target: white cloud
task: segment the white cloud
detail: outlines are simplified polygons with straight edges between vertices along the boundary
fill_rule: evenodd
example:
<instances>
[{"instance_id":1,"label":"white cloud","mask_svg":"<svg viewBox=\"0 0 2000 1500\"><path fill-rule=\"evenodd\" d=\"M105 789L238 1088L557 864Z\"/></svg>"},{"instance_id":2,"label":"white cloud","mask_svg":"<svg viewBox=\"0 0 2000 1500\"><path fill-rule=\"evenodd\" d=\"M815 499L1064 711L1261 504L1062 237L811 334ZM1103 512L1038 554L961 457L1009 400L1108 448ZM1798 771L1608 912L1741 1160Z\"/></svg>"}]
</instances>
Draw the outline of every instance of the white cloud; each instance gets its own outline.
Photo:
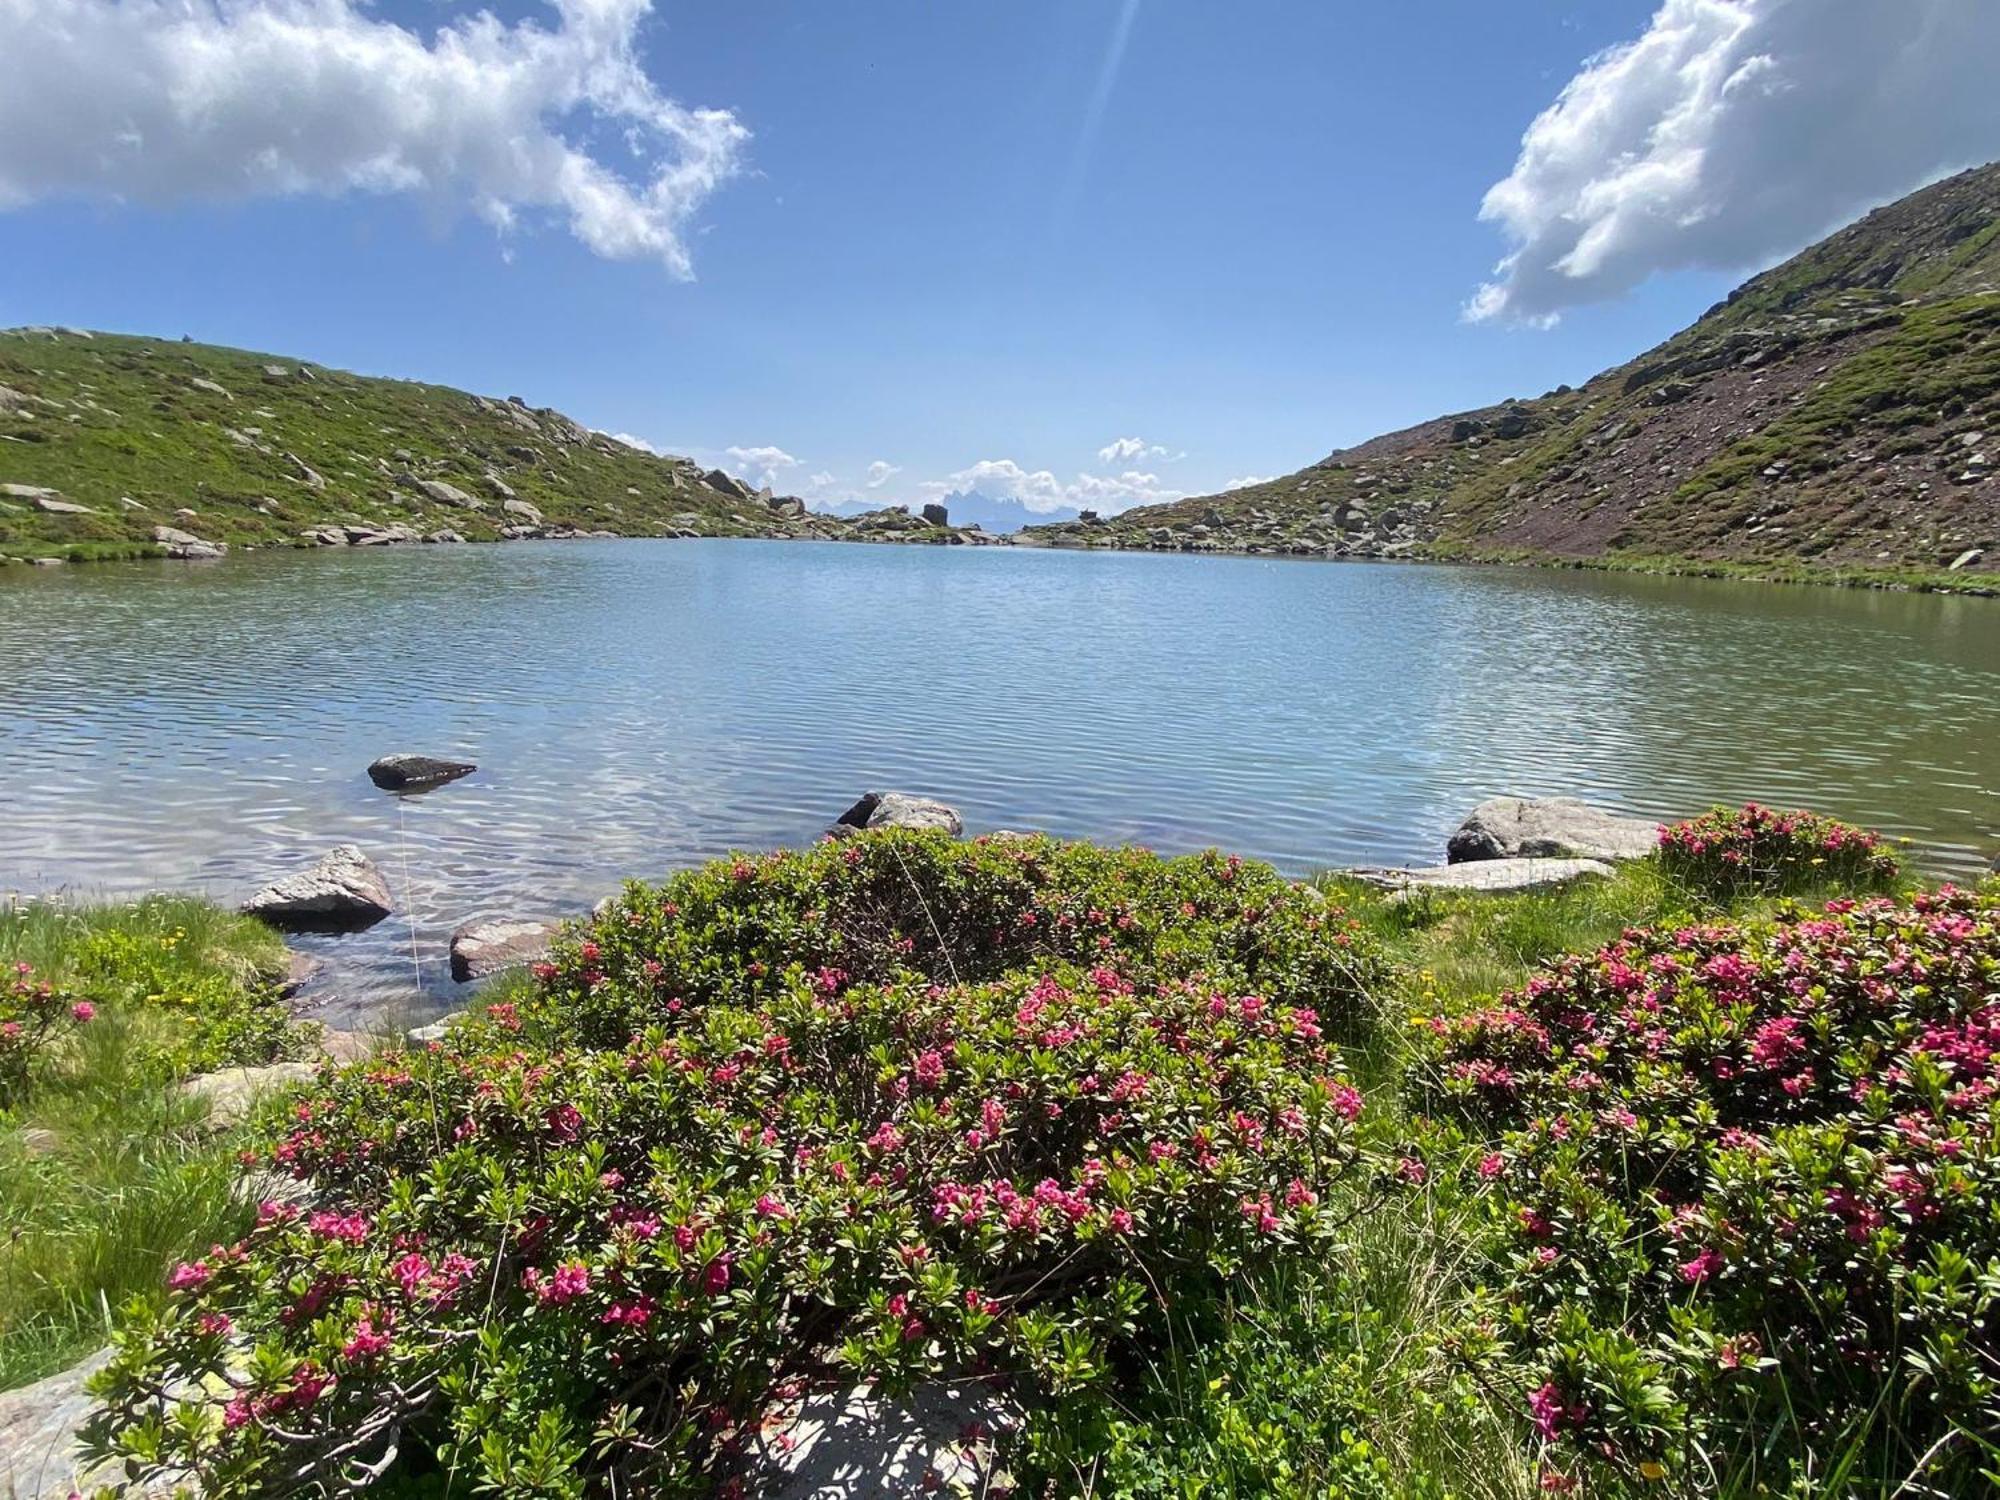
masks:
<instances>
[{"instance_id":1,"label":"white cloud","mask_svg":"<svg viewBox=\"0 0 2000 1500\"><path fill-rule=\"evenodd\" d=\"M988 459L952 473L946 480L918 486L923 498L935 498L951 492L976 491L991 498L1014 499L1030 512L1045 514L1067 507L1113 512L1133 506L1180 498L1184 492L1162 487L1156 474L1128 470L1113 476L1079 473L1067 483L1047 469L1029 471L1012 459Z\"/></svg>"},{"instance_id":2,"label":"white cloud","mask_svg":"<svg viewBox=\"0 0 2000 1500\"><path fill-rule=\"evenodd\" d=\"M866 486L872 489L881 487L888 479L902 471L900 467L879 459L870 463L866 472Z\"/></svg>"},{"instance_id":3,"label":"white cloud","mask_svg":"<svg viewBox=\"0 0 2000 1500\"><path fill-rule=\"evenodd\" d=\"M664 450L645 439L631 434L621 432L604 434L614 441L637 450L658 456L664 456Z\"/></svg>"},{"instance_id":4,"label":"white cloud","mask_svg":"<svg viewBox=\"0 0 2000 1500\"><path fill-rule=\"evenodd\" d=\"M809 476L807 482L809 493L818 494L834 487L838 484L837 476L828 471L818 471Z\"/></svg>"},{"instance_id":5,"label":"white cloud","mask_svg":"<svg viewBox=\"0 0 2000 1500\"><path fill-rule=\"evenodd\" d=\"M1664 0L1642 38L1590 59L1526 133L1513 172L1486 194L1480 217L1502 226L1514 248L1467 306L1467 316L1547 324L1568 307L1620 295L1656 272L1689 267L1742 270L1797 249L1863 210L1952 170L2000 156L2000 5L1990 0Z\"/></svg>"},{"instance_id":6,"label":"white cloud","mask_svg":"<svg viewBox=\"0 0 2000 1500\"><path fill-rule=\"evenodd\" d=\"M559 218L592 252L612 259L655 259L679 277L692 274L685 235L691 217L714 189L739 171L748 131L727 110L687 108L662 94L641 66L634 45L651 0L552 0L555 24L504 24L487 11L456 17L427 38L377 16L361 0L0 0L0 51L8 78L0 94L0 209L60 196L157 202L304 194L409 193L443 209L470 209L503 234L543 217ZM622 144L615 167L606 140Z\"/></svg>"},{"instance_id":7,"label":"white cloud","mask_svg":"<svg viewBox=\"0 0 2000 1500\"><path fill-rule=\"evenodd\" d=\"M1274 476L1263 476L1247 475L1231 479L1223 486L1224 491L1229 491L1269 483Z\"/></svg>"},{"instance_id":8,"label":"white cloud","mask_svg":"<svg viewBox=\"0 0 2000 1500\"><path fill-rule=\"evenodd\" d=\"M760 486L775 486L782 472L801 466L802 461L772 444L751 447L731 446L724 450L735 474Z\"/></svg>"},{"instance_id":9,"label":"white cloud","mask_svg":"<svg viewBox=\"0 0 2000 1500\"><path fill-rule=\"evenodd\" d=\"M1168 462L1177 462L1187 456L1185 452L1172 452L1165 446L1136 437L1120 437L1098 450L1098 457L1104 464L1123 463L1146 459L1159 459Z\"/></svg>"}]
</instances>

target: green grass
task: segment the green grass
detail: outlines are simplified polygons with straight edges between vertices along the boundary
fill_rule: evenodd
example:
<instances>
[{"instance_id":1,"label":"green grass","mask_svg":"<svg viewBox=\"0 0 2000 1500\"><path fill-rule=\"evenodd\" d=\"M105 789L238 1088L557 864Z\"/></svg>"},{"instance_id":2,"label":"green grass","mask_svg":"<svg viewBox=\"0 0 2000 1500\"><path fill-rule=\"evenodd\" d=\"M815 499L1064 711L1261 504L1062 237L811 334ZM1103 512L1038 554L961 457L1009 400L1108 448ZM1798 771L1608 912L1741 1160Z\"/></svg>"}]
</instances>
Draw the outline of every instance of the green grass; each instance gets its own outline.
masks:
<instances>
[{"instance_id":1,"label":"green grass","mask_svg":"<svg viewBox=\"0 0 2000 1500\"><path fill-rule=\"evenodd\" d=\"M106 1341L115 1312L133 1293L157 1288L171 1263L241 1234L253 1210L237 1195L234 1147L205 1127L205 1106L181 1095L176 1084L189 1073L224 1064L261 1062L307 1044L291 1027L271 985L282 964L283 945L269 929L195 898L157 897L126 904L78 907L45 903L0 910L0 965L26 964L99 1011L37 1076L12 1110L0 1110L0 1390L64 1369Z\"/></svg>"},{"instance_id":2,"label":"green grass","mask_svg":"<svg viewBox=\"0 0 2000 1500\"><path fill-rule=\"evenodd\" d=\"M0 330L0 481L55 489L92 515L46 515L24 500L0 498L0 554L92 559L157 554L151 530L162 523L235 546L298 545L300 531L320 524L410 525L425 533L449 527L471 540L493 539L517 518L502 511L502 486L541 511L547 525L651 537L684 527L708 535L768 535L788 530L762 502L711 489L691 460L655 456L586 430L555 413L419 382L369 378L287 358L203 344L109 334L84 336ZM484 508L469 509L428 499L413 480L442 480L481 499ZM294 457L320 477L322 488L308 483Z\"/></svg>"}]
</instances>

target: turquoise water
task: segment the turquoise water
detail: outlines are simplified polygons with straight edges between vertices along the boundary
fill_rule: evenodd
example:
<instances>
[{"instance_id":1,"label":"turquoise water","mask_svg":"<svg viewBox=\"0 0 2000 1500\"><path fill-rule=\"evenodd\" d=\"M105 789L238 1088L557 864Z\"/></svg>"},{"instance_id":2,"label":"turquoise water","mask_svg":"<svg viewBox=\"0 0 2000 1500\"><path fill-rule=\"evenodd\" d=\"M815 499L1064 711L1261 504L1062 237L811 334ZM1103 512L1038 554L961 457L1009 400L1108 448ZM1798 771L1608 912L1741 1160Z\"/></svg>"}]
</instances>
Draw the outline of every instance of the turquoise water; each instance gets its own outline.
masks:
<instances>
[{"instance_id":1,"label":"turquoise water","mask_svg":"<svg viewBox=\"0 0 2000 1500\"><path fill-rule=\"evenodd\" d=\"M1914 838L1939 872L1974 872L2000 841L2000 602L1558 572L1116 554L731 542L591 542L243 555L215 565L109 565L0 574L0 890L196 888L230 900L344 839L360 843L388 871L400 912L365 935L310 942L339 957L338 988L354 1004L423 986L445 999L444 948L452 927L473 917L582 911L628 875L654 876L720 852L808 840L866 788L893 787L944 797L977 829L1025 827L1175 850L1219 844L1298 871L1356 862L1434 862L1458 817L1494 792L1572 793L1652 817L1748 798L1808 805ZM362 768L395 748L473 758L478 775L420 798L376 792Z\"/></svg>"}]
</instances>

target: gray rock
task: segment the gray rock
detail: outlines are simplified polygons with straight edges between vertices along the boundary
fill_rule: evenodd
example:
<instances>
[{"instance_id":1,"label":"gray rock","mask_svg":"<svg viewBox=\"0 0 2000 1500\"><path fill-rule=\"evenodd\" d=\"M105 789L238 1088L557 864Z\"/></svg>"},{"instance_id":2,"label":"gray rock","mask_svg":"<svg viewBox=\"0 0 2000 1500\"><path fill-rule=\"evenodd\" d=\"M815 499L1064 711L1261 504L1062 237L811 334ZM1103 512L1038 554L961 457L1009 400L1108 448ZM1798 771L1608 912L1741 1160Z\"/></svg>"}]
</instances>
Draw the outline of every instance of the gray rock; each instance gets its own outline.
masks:
<instances>
[{"instance_id":1,"label":"gray rock","mask_svg":"<svg viewBox=\"0 0 2000 1500\"><path fill-rule=\"evenodd\" d=\"M753 493L749 488L725 472L717 468L709 471L702 476L703 482L710 488L737 499L750 499Z\"/></svg>"},{"instance_id":2,"label":"gray rock","mask_svg":"<svg viewBox=\"0 0 2000 1500\"><path fill-rule=\"evenodd\" d=\"M543 514L537 507L528 502L517 499L508 499L503 502L502 508L506 513L522 518L529 526L540 527L543 523Z\"/></svg>"},{"instance_id":3,"label":"gray rock","mask_svg":"<svg viewBox=\"0 0 2000 1500\"><path fill-rule=\"evenodd\" d=\"M75 1367L35 1383L0 1394L0 1495L12 1500L64 1500L74 1492L89 1493L98 1485L116 1485L121 1476L115 1465L104 1465L94 1472L88 1469L76 1434L95 1404L84 1388L86 1380L107 1362L111 1350L101 1350ZM118 1492L134 1500L171 1495L173 1484L163 1481L141 1486L127 1486Z\"/></svg>"},{"instance_id":4,"label":"gray rock","mask_svg":"<svg viewBox=\"0 0 2000 1500\"><path fill-rule=\"evenodd\" d=\"M921 518L930 525L942 527L949 524L948 508L943 504L933 502L922 505Z\"/></svg>"},{"instance_id":5,"label":"gray rock","mask_svg":"<svg viewBox=\"0 0 2000 1500\"><path fill-rule=\"evenodd\" d=\"M295 470L296 477L311 490L320 491L326 488L325 478L297 455L287 452L285 457Z\"/></svg>"},{"instance_id":6,"label":"gray rock","mask_svg":"<svg viewBox=\"0 0 2000 1500\"><path fill-rule=\"evenodd\" d=\"M485 508L486 501L458 487L444 481L429 479L414 479L414 486L428 498L435 502L473 510Z\"/></svg>"},{"instance_id":7,"label":"gray rock","mask_svg":"<svg viewBox=\"0 0 2000 1500\"><path fill-rule=\"evenodd\" d=\"M209 1125L219 1129L233 1128L249 1119L257 1100L266 1093L311 1081L316 1072L314 1065L302 1062L284 1062L262 1067L225 1069L188 1079L181 1086L181 1093L207 1100Z\"/></svg>"},{"instance_id":8,"label":"gray rock","mask_svg":"<svg viewBox=\"0 0 2000 1500\"><path fill-rule=\"evenodd\" d=\"M1354 878L1385 889L1403 891L1414 888L1501 893L1564 883L1588 876L1607 876L1614 873L1613 866L1598 859L1538 857L1485 859L1418 869L1360 868L1343 872Z\"/></svg>"},{"instance_id":9,"label":"gray rock","mask_svg":"<svg viewBox=\"0 0 2000 1500\"><path fill-rule=\"evenodd\" d=\"M220 384L208 379L196 377L191 379L189 383L192 388L233 400L232 394Z\"/></svg>"},{"instance_id":10,"label":"gray rock","mask_svg":"<svg viewBox=\"0 0 2000 1500\"><path fill-rule=\"evenodd\" d=\"M352 843L336 846L311 869L284 878L263 889L244 902L240 910L283 928L306 930L356 930L383 919L392 909L389 887L380 870Z\"/></svg>"},{"instance_id":11,"label":"gray rock","mask_svg":"<svg viewBox=\"0 0 2000 1500\"><path fill-rule=\"evenodd\" d=\"M433 544L465 544L466 538L457 531L447 528L432 531L424 540Z\"/></svg>"},{"instance_id":12,"label":"gray rock","mask_svg":"<svg viewBox=\"0 0 2000 1500\"><path fill-rule=\"evenodd\" d=\"M412 1046L426 1046L444 1040L453 1024L465 1018L468 1013L464 1011L454 1011L431 1023L410 1028L405 1032L405 1041Z\"/></svg>"},{"instance_id":13,"label":"gray rock","mask_svg":"<svg viewBox=\"0 0 2000 1500\"><path fill-rule=\"evenodd\" d=\"M377 787L392 790L402 790L440 785L467 775L478 769L474 763L449 760L420 754L397 752L380 757L367 768L367 774Z\"/></svg>"},{"instance_id":14,"label":"gray rock","mask_svg":"<svg viewBox=\"0 0 2000 1500\"><path fill-rule=\"evenodd\" d=\"M1949 565L1948 570L1953 571L1960 570L1971 566L1983 560L1984 554L1983 548L1972 548L1967 550L1960 555Z\"/></svg>"},{"instance_id":15,"label":"gray rock","mask_svg":"<svg viewBox=\"0 0 2000 1500\"><path fill-rule=\"evenodd\" d=\"M750 1491L769 1500L887 1500L925 1493L972 1496L1013 1488L997 1467L995 1445L1000 1436L1020 1426L1020 1408L986 1384L966 1381L922 1384L902 1398L892 1398L867 1385L809 1394L795 1408L769 1414L760 1425L750 1453Z\"/></svg>"},{"instance_id":16,"label":"gray rock","mask_svg":"<svg viewBox=\"0 0 2000 1500\"><path fill-rule=\"evenodd\" d=\"M212 543L178 528L161 525L153 528L152 539L167 548L167 554L170 558L190 560L222 557L226 551L226 544Z\"/></svg>"},{"instance_id":17,"label":"gray rock","mask_svg":"<svg viewBox=\"0 0 2000 1500\"><path fill-rule=\"evenodd\" d=\"M957 837L963 833L963 822L958 812L944 803L899 792L878 792L870 791L836 820L836 829L872 830L886 828L905 828L943 831Z\"/></svg>"},{"instance_id":18,"label":"gray rock","mask_svg":"<svg viewBox=\"0 0 2000 1500\"><path fill-rule=\"evenodd\" d=\"M1482 803L1462 822L1447 842L1450 863L1509 858L1576 858L1612 860L1643 858L1658 848L1658 825L1649 821L1618 816L1573 798L1526 799L1500 796Z\"/></svg>"},{"instance_id":19,"label":"gray rock","mask_svg":"<svg viewBox=\"0 0 2000 1500\"><path fill-rule=\"evenodd\" d=\"M561 925L558 921L505 920L467 923L452 933L449 951L452 977L458 982L467 983L544 959Z\"/></svg>"}]
</instances>

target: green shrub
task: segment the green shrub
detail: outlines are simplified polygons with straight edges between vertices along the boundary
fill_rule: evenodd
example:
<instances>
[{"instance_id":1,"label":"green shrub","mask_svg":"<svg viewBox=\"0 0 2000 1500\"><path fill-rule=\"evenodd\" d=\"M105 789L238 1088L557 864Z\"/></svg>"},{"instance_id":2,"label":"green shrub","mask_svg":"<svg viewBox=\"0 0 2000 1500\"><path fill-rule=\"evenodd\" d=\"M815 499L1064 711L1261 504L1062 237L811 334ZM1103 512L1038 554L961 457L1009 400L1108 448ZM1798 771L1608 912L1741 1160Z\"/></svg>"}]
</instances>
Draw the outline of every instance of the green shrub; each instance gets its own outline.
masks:
<instances>
[{"instance_id":1,"label":"green shrub","mask_svg":"<svg viewBox=\"0 0 2000 1500\"><path fill-rule=\"evenodd\" d=\"M1960 1494L1993 1464L2000 1400L2000 898L1947 889L1907 901L1842 901L1768 925L1715 924L1630 933L1593 956L1566 958L1486 1010L1426 1022L1433 1047L1412 1077L1417 1099L1465 1133L1464 1184L1484 1204L1494 1275L1492 1304L1462 1346L1549 1446L1558 1484L1573 1465L1636 1482L1675 1474L1706 1492L1756 1482L1818 1493L1836 1459L1885 1493L1906 1475Z\"/></svg>"},{"instance_id":2,"label":"green shrub","mask_svg":"<svg viewBox=\"0 0 2000 1500\"><path fill-rule=\"evenodd\" d=\"M10 1106L25 1092L32 1074L72 1030L94 1019L95 1008L90 1002L76 999L44 978L38 978L32 966L22 961L0 988L0 1110Z\"/></svg>"},{"instance_id":3,"label":"green shrub","mask_svg":"<svg viewBox=\"0 0 2000 1500\"><path fill-rule=\"evenodd\" d=\"M1752 895L1800 894L1817 890L1870 891L1892 888L1899 874L1898 863L1876 834L1808 812L1778 812L1750 802L1739 809L1718 807L1700 817L1663 827L1658 854L1667 876L1702 896L1725 903Z\"/></svg>"},{"instance_id":4,"label":"green shrub","mask_svg":"<svg viewBox=\"0 0 2000 1500\"><path fill-rule=\"evenodd\" d=\"M142 1310L107 1376L95 1440L152 1472L186 1467L212 1496L282 1494L402 1451L406 1473L432 1464L510 1494L698 1492L726 1473L777 1383L806 1372L901 1382L976 1370L1060 1394L1102 1383L1118 1350L1167 1303L1332 1232L1321 1204L1353 1163L1360 1096L1343 1077L1331 1034L1363 1020L1380 960L1343 911L1255 866L1211 855L1174 861L1026 838L966 845L922 835L872 835L802 853L721 862L626 898L565 942L522 1001L497 1004L435 1046L329 1074L272 1148L274 1162L313 1184L312 1212L270 1205L248 1238L176 1268L165 1300Z\"/></svg>"}]
</instances>

